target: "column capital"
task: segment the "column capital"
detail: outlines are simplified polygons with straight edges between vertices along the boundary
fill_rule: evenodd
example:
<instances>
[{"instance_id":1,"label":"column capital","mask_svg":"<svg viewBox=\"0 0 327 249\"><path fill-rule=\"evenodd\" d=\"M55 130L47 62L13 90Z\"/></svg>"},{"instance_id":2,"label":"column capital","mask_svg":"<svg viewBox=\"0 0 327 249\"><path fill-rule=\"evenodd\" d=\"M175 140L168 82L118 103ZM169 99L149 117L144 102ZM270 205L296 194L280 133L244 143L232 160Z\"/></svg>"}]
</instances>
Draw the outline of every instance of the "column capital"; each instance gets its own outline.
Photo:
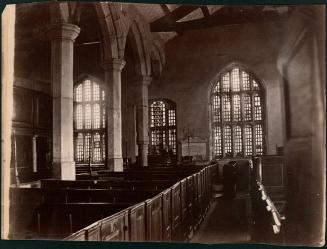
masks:
<instances>
[{"instance_id":1,"label":"column capital","mask_svg":"<svg viewBox=\"0 0 327 249\"><path fill-rule=\"evenodd\" d=\"M80 28L77 26L73 24L69 23L54 23L56 24L51 24L46 27L45 30L45 35L46 39L51 40L70 40L73 42L74 42L80 32Z\"/></svg>"},{"instance_id":2,"label":"column capital","mask_svg":"<svg viewBox=\"0 0 327 249\"><path fill-rule=\"evenodd\" d=\"M102 61L101 65L104 70L107 71L111 70L120 71L123 69L126 63L125 60L121 59L113 58L113 59Z\"/></svg>"},{"instance_id":3,"label":"column capital","mask_svg":"<svg viewBox=\"0 0 327 249\"><path fill-rule=\"evenodd\" d=\"M136 75L138 76L134 77L133 81L135 85L148 85L146 86L150 85L151 81L152 81L152 77L145 75Z\"/></svg>"}]
</instances>

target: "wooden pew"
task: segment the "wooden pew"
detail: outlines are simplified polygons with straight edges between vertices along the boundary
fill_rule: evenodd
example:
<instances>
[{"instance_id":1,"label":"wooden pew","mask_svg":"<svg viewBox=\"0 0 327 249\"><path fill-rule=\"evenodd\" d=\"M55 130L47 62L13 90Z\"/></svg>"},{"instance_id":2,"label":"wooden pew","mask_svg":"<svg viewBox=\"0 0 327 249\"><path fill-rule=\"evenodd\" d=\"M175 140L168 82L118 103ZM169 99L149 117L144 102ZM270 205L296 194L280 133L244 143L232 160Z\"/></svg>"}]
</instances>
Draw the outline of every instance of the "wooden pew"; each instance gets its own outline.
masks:
<instances>
[{"instance_id":1,"label":"wooden pew","mask_svg":"<svg viewBox=\"0 0 327 249\"><path fill-rule=\"evenodd\" d=\"M162 241L166 241L168 242L172 240L172 193L171 195L172 191L170 187L162 192Z\"/></svg>"},{"instance_id":2,"label":"wooden pew","mask_svg":"<svg viewBox=\"0 0 327 249\"><path fill-rule=\"evenodd\" d=\"M193 225L194 231L198 229L199 223L200 222L199 215L199 198L198 181L199 181L198 174L196 173L192 175L193 179L194 186L193 197Z\"/></svg>"},{"instance_id":3,"label":"wooden pew","mask_svg":"<svg viewBox=\"0 0 327 249\"><path fill-rule=\"evenodd\" d=\"M162 226L163 228L162 219L162 194L158 195L145 201L146 205L146 241L162 241Z\"/></svg>"},{"instance_id":4,"label":"wooden pew","mask_svg":"<svg viewBox=\"0 0 327 249\"><path fill-rule=\"evenodd\" d=\"M128 209L126 209L119 212L100 221L100 240L103 241L128 241L129 239L129 235L128 214Z\"/></svg>"},{"instance_id":5,"label":"wooden pew","mask_svg":"<svg viewBox=\"0 0 327 249\"><path fill-rule=\"evenodd\" d=\"M96 221L109 216L122 210L132 205L131 203L114 203L116 204L108 203L53 203L49 204L41 204L35 211L31 225L31 229L37 233L40 238L62 238L74 232L79 230Z\"/></svg>"},{"instance_id":6,"label":"wooden pew","mask_svg":"<svg viewBox=\"0 0 327 249\"><path fill-rule=\"evenodd\" d=\"M146 218L145 205L145 201L141 203L137 204L132 207L129 208L129 240L133 242L139 242L146 241L146 232L145 234L146 228Z\"/></svg>"},{"instance_id":7,"label":"wooden pew","mask_svg":"<svg viewBox=\"0 0 327 249\"><path fill-rule=\"evenodd\" d=\"M172 199L171 197L172 203L171 202L172 209L172 240L175 241L183 241L182 230L182 214L181 195L181 182L178 182L171 187L171 191Z\"/></svg>"},{"instance_id":8,"label":"wooden pew","mask_svg":"<svg viewBox=\"0 0 327 249\"><path fill-rule=\"evenodd\" d=\"M45 179L41 181L41 188L54 189L130 189L134 190L139 189L147 189L162 190L168 188L177 181L173 179L163 180L131 180L127 181L123 180L117 180L113 181L109 180L81 180L73 181L67 180Z\"/></svg>"},{"instance_id":9,"label":"wooden pew","mask_svg":"<svg viewBox=\"0 0 327 249\"><path fill-rule=\"evenodd\" d=\"M39 195L38 199L43 201L40 203L80 203L104 202L111 203L136 203L152 197L160 193L160 190L145 189L143 190L119 189L112 190L106 189L46 189L36 188L32 189L26 188L19 188L12 191L15 192L15 196L26 196L32 193L34 195ZM21 200L17 198L11 201L17 205L25 204L21 202L26 199Z\"/></svg>"},{"instance_id":10,"label":"wooden pew","mask_svg":"<svg viewBox=\"0 0 327 249\"><path fill-rule=\"evenodd\" d=\"M183 241L186 241L188 239L189 235L190 218L189 216L188 209L187 190L187 182L186 178L182 180L181 181L181 209L182 227L182 237Z\"/></svg>"},{"instance_id":11,"label":"wooden pew","mask_svg":"<svg viewBox=\"0 0 327 249\"><path fill-rule=\"evenodd\" d=\"M187 191L186 197L187 201L187 219L188 217L187 226L187 239L189 240L193 237L194 231L194 215L193 211L194 205L194 195L195 191L193 179L193 175L186 177Z\"/></svg>"},{"instance_id":12,"label":"wooden pew","mask_svg":"<svg viewBox=\"0 0 327 249\"><path fill-rule=\"evenodd\" d=\"M214 165L206 168L181 180L159 194L150 199L127 208L119 213L120 217L115 218L115 214L102 220L98 221L87 229L85 227L85 238L89 240L104 240L102 234L107 233L105 237L109 240L130 241L185 241L189 240L193 229L200 223L205 211L210 203L211 185L211 180L216 169ZM109 224L118 224L119 229L113 230L111 229L113 225L103 226L103 220L108 220ZM83 231L69 237L79 239L83 238ZM88 235L92 233L92 238Z\"/></svg>"}]
</instances>

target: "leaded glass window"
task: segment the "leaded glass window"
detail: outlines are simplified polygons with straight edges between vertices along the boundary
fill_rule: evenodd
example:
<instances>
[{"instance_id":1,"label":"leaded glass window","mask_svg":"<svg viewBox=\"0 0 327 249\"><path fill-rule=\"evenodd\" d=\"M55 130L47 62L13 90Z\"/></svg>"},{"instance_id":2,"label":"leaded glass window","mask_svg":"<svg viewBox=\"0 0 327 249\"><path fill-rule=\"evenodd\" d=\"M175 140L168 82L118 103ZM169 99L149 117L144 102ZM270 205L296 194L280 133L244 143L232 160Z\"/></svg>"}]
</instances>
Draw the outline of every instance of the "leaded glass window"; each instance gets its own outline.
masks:
<instances>
[{"instance_id":1,"label":"leaded glass window","mask_svg":"<svg viewBox=\"0 0 327 249\"><path fill-rule=\"evenodd\" d=\"M263 154L263 138L262 127L259 123L258 125L255 125L255 145L256 143L255 151L256 149L256 154L261 155Z\"/></svg>"},{"instance_id":2,"label":"leaded glass window","mask_svg":"<svg viewBox=\"0 0 327 249\"><path fill-rule=\"evenodd\" d=\"M233 98L233 117L234 121L238 122L241 121L241 110L240 95L234 95Z\"/></svg>"},{"instance_id":3,"label":"leaded glass window","mask_svg":"<svg viewBox=\"0 0 327 249\"><path fill-rule=\"evenodd\" d=\"M264 113L264 92L258 80L250 73L240 67L234 66L221 73L212 89L211 96L211 131L212 149L213 157L235 157L250 156L256 154L263 154L265 150L264 141L264 124L265 120Z\"/></svg>"},{"instance_id":4,"label":"leaded glass window","mask_svg":"<svg viewBox=\"0 0 327 249\"><path fill-rule=\"evenodd\" d=\"M255 94L254 97L254 120L262 120L262 113L261 98L259 94Z\"/></svg>"},{"instance_id":5,"label":"leaded glass window","mask_svg":"<svg viewBox=\"0 0 327 249\"><path fill-rule=\"evenodd\" d=\"M162 151L162 150L167 148L172 150L175 155L177 152L177 146L176 142L177 138L176 130L177 132L176 123L176 105L172 101L165 99L161 99L159 100L153 100L149 101L149 109L150 131L150 145L149 154L154 155L159 155Z\"/></svg>"},{"instance_id":6,"label":"leaded glass window","mask_svg":"<svg viewBox=\"0 0 327 249\"><path fill-rule=\"evenodd\" d=\"M252 129L250 125L246 125L244 129L245 137L245 155L247 156L252 155L252 149L253 145L252 144L253 142Z\"/></svg>"},{"instance_id":7,"label":"leaded glass window","mask_svg":"<svg viewBox=\"0 0 327 249\"><path fill-rule=\"evenodd\" d=\"M106 157L106 113L105 92L102 85L90 79L86 79L74 87L74 133L75 155L75 160L77 165L90 163L95 164L104 164Z\"/></svg>"},{"instance_id":8,"label":"leaded glass window","mask_svg":"<svg viewBox=\"0 0 327 249\"><path fill-rule=\"evenodd\" d=\"M220 104L221 104L220 101L220 96L213 96L212 109L213 114L213 118L215 122L221 122L220 109L221 109Z\"/></svg>"},{"instance_id":9,"label":"leaded glass window","mask_svg":"<svg viewBox=\"0 0 327 249\"><path fill-rule=\"evenodd\" d=\"M229 122L231 119L231 109L230 96L228 95L224 95L223 98L223 116L224 122Z\"/></svg>"},{"instance_id":10,"label":"leaded glass window","mask_svg":"<svg viewBox=\"0 0 327 249\"><path fill-rule=\"evenodd\" d=\"M225 126L224 129L224 143L225 155L228 156L232 156L232 131L230 126Z\"/></svg>"},{"instance_id":11,"label":"leaded glass window","mask_svg":"<svg viewBox=\"0 0 327 249\"><path fill-rule=\"evenodd\" d=\"M242 156L242 130L241 126L237 126L239 125L235 126L234 131L234 148L236 156Z\"/></svg>"},{"instance_id":12,"label":"leaded glass window","mask_svg":"<svg viewBox=\"0 0 327 249\"><path fill-rule=\"evenodd\" d=\"M222 146L221 141L222 143L222 138L221 127L219 126L217 126L213 128L213 134L214 150L214 154L216 155L220 155L221 157L222 153Z\"/></svg>"}]
</instances>

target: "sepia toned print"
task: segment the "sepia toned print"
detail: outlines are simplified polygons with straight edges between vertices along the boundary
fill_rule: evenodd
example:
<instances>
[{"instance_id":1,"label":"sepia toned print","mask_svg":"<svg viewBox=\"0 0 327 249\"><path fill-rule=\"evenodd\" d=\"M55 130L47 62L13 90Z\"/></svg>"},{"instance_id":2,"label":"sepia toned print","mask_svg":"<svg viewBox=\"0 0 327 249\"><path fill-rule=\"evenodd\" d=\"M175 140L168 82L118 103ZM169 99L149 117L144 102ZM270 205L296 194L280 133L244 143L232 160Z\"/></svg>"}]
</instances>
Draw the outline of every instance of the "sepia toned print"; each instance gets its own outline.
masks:
<instances>
[{"instance_id":1,"label":"sepia toned print","mask_svg":"<svg viewBox=\"0 0 327 249\"><path fill-rule=\"evenodd\" d=\"M2 239L17 240L37 240L151 242L221 244L226 243L323 246L325 234L325 8L321 5L197 5L94 2L50 2L8 5L2 15L2 138Z\"/></svg>"}]
</instances>

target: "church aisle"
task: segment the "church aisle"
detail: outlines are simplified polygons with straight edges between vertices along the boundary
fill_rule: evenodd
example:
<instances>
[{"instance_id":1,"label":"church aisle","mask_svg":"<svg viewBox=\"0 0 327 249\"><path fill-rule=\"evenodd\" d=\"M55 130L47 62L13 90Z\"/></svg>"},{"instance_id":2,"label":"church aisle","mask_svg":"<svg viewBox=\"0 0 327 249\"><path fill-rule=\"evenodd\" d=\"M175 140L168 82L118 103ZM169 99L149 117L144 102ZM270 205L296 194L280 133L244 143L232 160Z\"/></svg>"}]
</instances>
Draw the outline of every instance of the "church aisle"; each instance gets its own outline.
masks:
<instances>
[{"instance_id":1,"label":"church aisle","mask_svg":"<svg viewBox=\"0 0 327 249\"><path fill-rule=\"evenodd\" d=\"M250 240L250 235L246 225L242 221L239 209L235 200L225 200L221 198L214 200L211 205L210 209L204 221L195 235L190 242L193 243L206 243L210 244L233 243L248 243Z\"/></svg>"}]
</instances>

